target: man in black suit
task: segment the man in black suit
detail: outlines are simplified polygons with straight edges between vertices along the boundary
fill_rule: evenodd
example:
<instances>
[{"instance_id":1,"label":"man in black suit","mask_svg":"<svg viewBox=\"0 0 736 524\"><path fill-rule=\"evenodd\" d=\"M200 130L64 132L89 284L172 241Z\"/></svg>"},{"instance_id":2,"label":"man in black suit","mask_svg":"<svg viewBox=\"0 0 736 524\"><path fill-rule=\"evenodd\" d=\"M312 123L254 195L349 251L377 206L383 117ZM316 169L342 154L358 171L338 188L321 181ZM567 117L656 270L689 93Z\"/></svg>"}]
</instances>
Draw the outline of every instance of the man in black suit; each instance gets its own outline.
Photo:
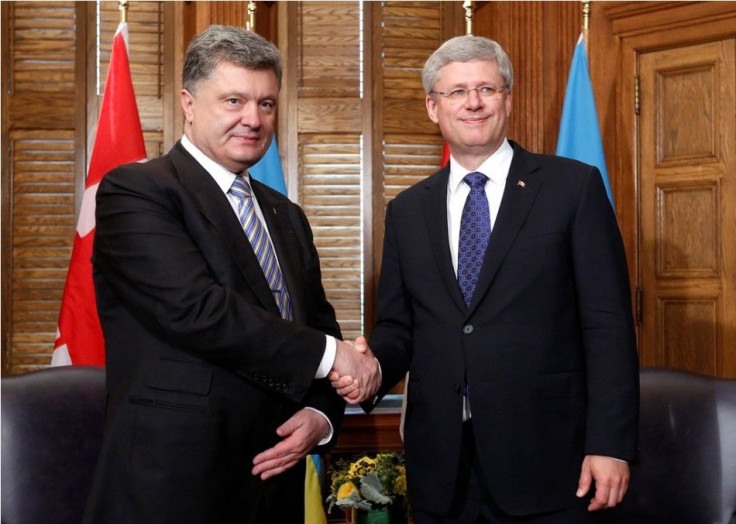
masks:
<instances>
[{"instance_id":1,"label":"man in black suit","mask_svg":"<svg viewBox=\"0 0 736 524\"><path fill-rule=\"evenodd\" d=\"M450 165L398 195L387 207L376 324L370 337L370 347L380 362L383 379L379 397L409 372L405 433L408 491L415 524L495 522L587 523L597 510L617 505L625 494L629 476L628 462L636 458L638 407L638 369L626 259L618 227L598 169L573 160L530 153L505 137L512 106L513 69L507 55L496 42L471 35L448 40L428 59L423 72L427 111L451 149ZM369 395L335 374L332 384L352 402L362 401Z\"/></svg>"},{"instance_id":2,"label":"man in black suit","mask_svg":"<svg viewBox=\"0 0 736 524\"><path fill-rule=\"evenodd\" d=\"M308 451L334 443L345 405L325 378L331 369L354 378L365 387L373 380L378 367L374 359L340 340L340 329L322 286L320 267L310 227L302 210L283 196L247 176L249 168L261 158L272 140L281 75L281 58L277 49L262 37L239 28L213 26L195 38L188 48L183 69L181 101L186 121L184 137L166 155L146 163L125 165L106 174L97 192L94 276L100 317L105 339L109 398L105 437L84 521L96 523L165 523L304 522L304 460Z\"/></svg>"}]
</instances>

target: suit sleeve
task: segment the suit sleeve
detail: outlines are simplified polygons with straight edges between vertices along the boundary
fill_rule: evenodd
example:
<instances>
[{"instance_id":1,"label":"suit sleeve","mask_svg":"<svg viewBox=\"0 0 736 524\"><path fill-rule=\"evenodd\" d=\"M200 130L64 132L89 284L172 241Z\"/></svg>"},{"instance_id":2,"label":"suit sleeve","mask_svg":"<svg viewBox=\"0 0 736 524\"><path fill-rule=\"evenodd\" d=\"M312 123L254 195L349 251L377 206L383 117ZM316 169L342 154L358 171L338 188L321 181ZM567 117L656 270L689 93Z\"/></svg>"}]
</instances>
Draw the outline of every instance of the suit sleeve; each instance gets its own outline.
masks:
<instances>
[{"instance_id":1,"label":"suit sleeve","mask_svg":"<svg viewBox=\"0 0 736 524\"><path fill-rule=\"evenodd\" d=\"M94 264L95 279L101 279L116 295L121 305L130 311L163 343L257 381L264 376L280 378L280 394L300 402L311 385L315 371L324 352L325 336L316 329L286 321L262 308L242 280L223 281L230 273L218 272L220 265L235 264L231 255L223 247L218 253L202 242L218 243L220 232L200 216L169 176L155 172L153 167L127 165L112 171L104 177L97 194ZM104 328L106 315L115 315L114 308L105 308L100 315Z\"/></svg>"},{"instance_id":2,"label":"suit sleeve","mask_svg":"<svg viewBox=\"0 0 736 524\"><path fill-rule=\"evenodd\" d=\"M611 456L630 461L636 459L638 418L638 361L627 264L622 241L614 212L607 198L600 174L594 167L581 190L578 209L573 223L572 252L577 289L583 346L585 351L588 394L586 425L586 454Z\"/></svg>"},{"instance_id":3,"label":"suit sleeve","mask_svg":"<svg viewBox=\"0 0 736 524\"><path fill-rule=\"evenodd\" d=\"M386 212L384 242L378 294L377 317L376 324L369 340L369 345L380 362L382 375L382 384L377 395L378 400L404 377L409 368L412 350L412 313L409 295L405 288L401 267L399 245L396 237L395 208L393 200L388 206ZM370 410L374 404L366 403L362 405L365 410Z\"/></svg>"},{"instance_id":4,"label":"suit sleeve","mask_svg":"<svg viewBox=\"0 0 736 524\"><path fill-rule=\"evenodd\" d=\"M309 302L307 325L319 331L330 335L338 339L342 339L340 328L335 316L334 309L327 299L323 285L318 253L313 241L313 233L306 217L299 206L293 205L296 215L295 219L300 223L305 234L301 250L306 253L303 257L308 261L306 265L309 269L309 273L305 277L305 294ZM314 380L303 400L303 404L319 411L329 418L334 431L333 436L329 443L317 448L317 452L322 453L329 451L336 444L345 409L345 401L339 396L327 378Z\"/></svg>"}]
</instances>

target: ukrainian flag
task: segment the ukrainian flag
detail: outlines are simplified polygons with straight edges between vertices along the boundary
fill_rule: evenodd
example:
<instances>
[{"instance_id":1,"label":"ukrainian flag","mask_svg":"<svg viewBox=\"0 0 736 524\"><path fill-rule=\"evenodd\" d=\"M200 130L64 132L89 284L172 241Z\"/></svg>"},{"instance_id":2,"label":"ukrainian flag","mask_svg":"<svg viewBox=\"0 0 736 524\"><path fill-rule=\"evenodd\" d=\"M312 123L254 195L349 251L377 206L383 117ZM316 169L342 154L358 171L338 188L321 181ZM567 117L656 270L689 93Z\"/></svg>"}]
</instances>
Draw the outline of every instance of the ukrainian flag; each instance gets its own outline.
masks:
<instances>
[{"instance_id":1,"label":"ukrainian flag","mask_svg":"<svg viewBox=\"0 0 736 524\"><path fill-rule=\"evenodd\" d=\"M582 33L575 48L564 101L556 154L562 156L578 160L597 167L601 174L609 200L614 207L614 202L606 166L592 85L589 74L587 55L585 45L584 35Z\"/></svg>"}]
</instances>

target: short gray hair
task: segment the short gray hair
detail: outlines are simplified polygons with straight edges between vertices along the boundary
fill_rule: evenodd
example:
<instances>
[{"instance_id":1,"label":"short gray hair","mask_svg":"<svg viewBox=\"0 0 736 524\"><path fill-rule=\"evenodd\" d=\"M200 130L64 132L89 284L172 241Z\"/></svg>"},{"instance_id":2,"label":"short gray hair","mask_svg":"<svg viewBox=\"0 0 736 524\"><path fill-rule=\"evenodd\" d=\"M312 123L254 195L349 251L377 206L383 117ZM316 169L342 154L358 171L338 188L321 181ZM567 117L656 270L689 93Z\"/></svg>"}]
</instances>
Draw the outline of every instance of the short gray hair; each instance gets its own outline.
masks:
<instances>
[{"instance_id":1,"label":"short gray hair","mask_svg":"<svg viewBox=\"0 0 736 524\"><path fill-rule=\"evenodd\" d=\"M427 60L422 71L422 80L424 89L427 95L432 91L437 80L439 70L446 65L455 62L467 62L475 60L484 60L493 61L498 64L499 71L508 89L512 89L513 81L513 67L507 54L497 42L484 37L465 35L452 38L444 42Z\"/></svg>"},{"instance_id":2,"label":"short gray hair","mask_svg":"<svg viewBox=\"0 0 736 524\"><path fill-rule=\"evenodd\" d=\"M224 61L240 66L256 70L270 70L274 72L279 90L281 86L282 74L282 59L279 50L269 41L257 34L239 27L219 25L212 25L192 39L187 49L184 61L182 75L182 87L193 93L199 82L208 79L217 65Z\"/></svg>"}]
</instances>

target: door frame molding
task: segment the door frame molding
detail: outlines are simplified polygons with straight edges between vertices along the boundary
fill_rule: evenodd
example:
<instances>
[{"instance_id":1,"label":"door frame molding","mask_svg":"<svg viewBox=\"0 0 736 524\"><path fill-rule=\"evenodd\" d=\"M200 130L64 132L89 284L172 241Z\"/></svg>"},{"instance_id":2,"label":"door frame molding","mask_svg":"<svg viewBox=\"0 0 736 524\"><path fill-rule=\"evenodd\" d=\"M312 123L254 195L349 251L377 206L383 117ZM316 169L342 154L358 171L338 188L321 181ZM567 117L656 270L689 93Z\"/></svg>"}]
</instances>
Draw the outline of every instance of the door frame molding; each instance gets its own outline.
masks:
<instances>
[{"instance_id":1,"label":"door frame molding","mask_svg":"<svg viewBox=\"0 0 736 524\"><path fill-rule=\"evenodd\" d=\"M590 72L595 94L604 148L608 152L607 160L618 219L626 249L632 284L632 301L636 301L636 293L640 283L639 266L639 243L638 232L640 215L638 178L639 132L635 106L637 102L636 81L639 54L654 50L736 36L736 2L671 2L605 1L592 3L588 45L590 50Z\"/></svg>"}]
</instances>

